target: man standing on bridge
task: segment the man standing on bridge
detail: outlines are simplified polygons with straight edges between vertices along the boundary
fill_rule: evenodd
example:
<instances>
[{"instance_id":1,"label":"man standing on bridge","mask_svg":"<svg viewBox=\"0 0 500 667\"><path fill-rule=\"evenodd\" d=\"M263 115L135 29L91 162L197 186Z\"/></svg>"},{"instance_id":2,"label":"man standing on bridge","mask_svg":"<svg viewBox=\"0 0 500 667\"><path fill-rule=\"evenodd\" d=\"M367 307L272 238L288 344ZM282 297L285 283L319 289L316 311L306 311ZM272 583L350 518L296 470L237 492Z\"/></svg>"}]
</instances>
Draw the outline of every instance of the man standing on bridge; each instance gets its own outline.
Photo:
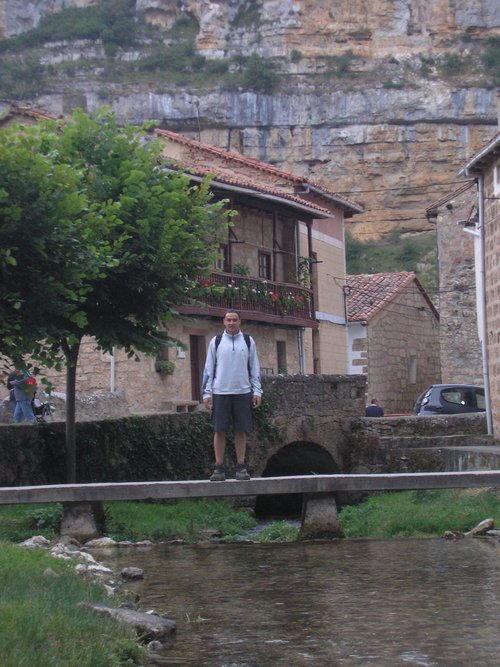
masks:
<instances>
[{"instance_id":1,"label":"man standing on bridge","mask_svg":"<svg viewBox=\"0 0 500 667\"><path fill-rule=\"evenodd\" d=\"M234 311L227 311L223 320L224 332L214 337L209 344L204 372L203 401L206 407L212 407L212 422L214 429L215 468L210 481L225 481L224 457L226 442L226 432L232 425L234 433L237 463L234 477L238 480L250 480L245 461L246 443L247 433L251 431L253 426L252 407L258 407L261 403L262 391L260 379L260 369L255 342L248 334L242 333L240 329L241 321L239 313Z\"/></svg>"}]
</instances>

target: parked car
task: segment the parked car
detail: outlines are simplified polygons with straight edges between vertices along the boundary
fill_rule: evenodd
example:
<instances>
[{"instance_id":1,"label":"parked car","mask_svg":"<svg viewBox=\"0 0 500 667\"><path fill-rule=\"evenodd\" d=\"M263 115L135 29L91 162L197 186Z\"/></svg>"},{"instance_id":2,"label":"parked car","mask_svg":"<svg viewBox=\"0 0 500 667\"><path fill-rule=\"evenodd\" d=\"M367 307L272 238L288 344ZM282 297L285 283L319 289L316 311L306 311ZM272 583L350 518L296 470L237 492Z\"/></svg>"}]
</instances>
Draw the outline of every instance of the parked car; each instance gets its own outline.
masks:
<instances>
[{"instance_id":1,"label":"parked car","mask_svg":"<svg viewBox=\"0 0 500 667\"><path fill-rule=\"evenodd\" d=\"M414 405L413 414L421 416L430 416L438 414L452 414L478 412L485 411L485 406L484 387L473 385L451 384L433 384L428 387L419 397Z\"/></svg>"}]
</instances>

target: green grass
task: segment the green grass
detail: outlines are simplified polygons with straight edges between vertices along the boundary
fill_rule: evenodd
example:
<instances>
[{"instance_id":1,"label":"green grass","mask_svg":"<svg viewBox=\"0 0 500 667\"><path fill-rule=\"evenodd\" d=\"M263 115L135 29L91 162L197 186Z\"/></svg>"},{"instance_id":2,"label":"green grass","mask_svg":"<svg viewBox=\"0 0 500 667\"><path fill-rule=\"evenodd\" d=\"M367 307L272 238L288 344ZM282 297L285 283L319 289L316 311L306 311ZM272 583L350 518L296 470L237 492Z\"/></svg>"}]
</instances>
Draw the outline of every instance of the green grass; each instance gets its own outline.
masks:
<instances>
[{"instance_id":1,"label":"green grass","mask_svg":"<svg viewBox=\"0 0 500 667\"><path fill-rule=\"evenodd\" d=\"M340 513L340 521L347 537L425 537L442 535L446 530L466 532L488 516L500 521L500 497L491 491L437 490L378 494L355 506L346 506ZM256 527L257 522L246 509L237 509L225 500L162 502L111 502L105 504L106 525L105 534L118 541L123 540L137 541L144 540L181 539L188 543L196 543L204 539L203 530L219 531L222 540L234 541ZM0 540L7 542L19 542L35 534L41 534L51 540L57 536L62 509L59 504L33 506L0 506ZM297 540L298 529L285 521L277 521L252 536L255 541L270 542L288 542Z\"/></svg>"},{"instance_id":2,"label":"green grass","mask_svg":"<svg viewBox=\"0 0 500 667\"><path fill-rule=\"evenodd\" d=\"M297 527L290 524L286 521L277 521L267 525L264 529L253 536L254 541L266 543L276 543L293 542L297 541L299 530Z\"/></svg>"},{"instance_id":3,"label":"green grass","mask_svg":"<svg viewBox=\"0 0 500 667\"><path fill-rule=\"evenodd\" d=\"M2 583L0 595L0 651L2 667L103 667L115 667L138 664L143 651L137 646L134 632L112 620L79 607L79 602L106 602L105 591L99 586L86 583L78 578L74 571L74 566L56 559L37 549L27 550L0 542L0 568ZM58 576L48 576L43 573L49 566Z\"/></svg>"},{"instance_id":4,"label":"green grass","mask_svg":"<svg viewBox=\"0 0 500 667\"><path fill-rule=\"evenodd\" d=\"M435 490L437 491L414 491L387 493L372 496L359 505L345 507L340 513L340 521L347 538L362 537L408 537L412 538L441 536L446 531L466 532L486 518L500 519L500 497L491 491Z\"/></svg>"},{"instance_id":5,"label":"green grass","mask_svg":"<svg viewBox=\"0 0 500 667\"><path fill-rule=\"evenodd\" d=\"M182 501L168 504L160 503L114 502L105 504L106 518L106 534L117 540L128 540L137 541L143 539L157 540L162 539L182 539L190 543L199 542L203 529L212 529L220 532L225 536L241 535L256 525L255 519L245 510L237 510L227 501Z\"/></svg>"},{"instance_id":6,"label":"green grass","mask_svg":"<svg viewBox=\"0 0 500 667\"><path fill-rule=\"evenodd\" d=\"M346 255L347 271L349 275L407 271L414 271L429 295L435 295L438 289L437 260L437 250L435 234L432 232L406 238L396 231L391 234L389 238L382 241L372 241L364 243L346 232Z\"/></svg>"}]
</instances>

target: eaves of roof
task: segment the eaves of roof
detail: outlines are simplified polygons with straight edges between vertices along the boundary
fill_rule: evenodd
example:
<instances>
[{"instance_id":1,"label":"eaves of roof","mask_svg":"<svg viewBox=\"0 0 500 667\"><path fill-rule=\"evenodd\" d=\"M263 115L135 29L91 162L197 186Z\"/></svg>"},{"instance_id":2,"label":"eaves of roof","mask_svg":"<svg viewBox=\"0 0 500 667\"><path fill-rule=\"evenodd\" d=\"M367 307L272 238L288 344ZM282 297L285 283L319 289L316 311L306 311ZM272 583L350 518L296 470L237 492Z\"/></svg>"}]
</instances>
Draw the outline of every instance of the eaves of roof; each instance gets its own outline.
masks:
<instances>
[{"instance_id":1,"label":"eaves of roof","mask_svg":"<svg viewBox=\"0 0 500 667\"><path fill-rule=\"evenodd\" d=\"M17 116L22 116L36 121L49 120L57 120L57 116L56 116L35 108L18 106L16 103L11 103L10 109L8 109L4 115L0 117L0 126Z\"/></svg>"},{"instance_id":2,"label":"eaves of roof","mask_svg":"<svg viewBox=\"0 0 500 667\"><path fill-rule=\"evenodd\" d=\"M481 149L474 154L460 171L458 174L468 176L473 175L470 173L479 169L480 170L497 154L500 148L500 132L497 132L488 143L484 145Z\"/></svg>"},{"instance_id":3,"label":"eaves of roof","mask_svg":"<svg viewBox=\"0 0 500 667\"><path fill-rule=\"evenodd\" d=\"M433 215L437 215L437 211L444 205L449 202L453 199L469 189L475 185L475 180L468 180L452 192L445 195L438 200L434 202L426 208L426 215L432 217Z\"/></svg>"},{"instance_id":4,"label":"eaves of roof","mask_svg":"<svg viewBox=\"0 0 500 667\"><path fill-rule=\"evenodd\" d=\"M397 272L391 273L348 275L346 281L348 289L347 300L348 322L368 322L380 312L413 282L421 293L435 317L439 320L439 314L427 293L416 276L414 272Z\"/></svg>"},{"instance_id":5,"label":"eaves of roof","mask_svg":"<svg viewBox=\"0 0 500 667\"><path fill-rule=\"evenodd\" d=\"M187 168L183 165L186 174L191 180L199 181L203 178L208 176L212 187L226 192L230 195L236 193L263 200L270 201L306 214L310 218L327 218L333 216L329 210L310 202L290 193L283 192L282 190L268 186L260 182L257 182L222 173L203 167L198 167L194 169ZM170 165L166 168L176 168Z\"/></svg>"},{"instance_id":6,"label":"eaves of roof","mask_svg":"<svg viewBox=\"0 0 500 667\"><path fill-rule=\"evenodd\" d=\"M155 132L158 136L167 138L172 141L177 142L235 164L239 164L246 167L261 173L267 173L293 184L294 187L298 187L311 191L327 200L339 205L353 213L363 213L363 207L356 203L336 193L331 192L308 178L278 168L262 161L256 158L245 157L240 154L233 152L204 143L183 135L168 130L156 128Z\"/></svg>"}]
</instances>

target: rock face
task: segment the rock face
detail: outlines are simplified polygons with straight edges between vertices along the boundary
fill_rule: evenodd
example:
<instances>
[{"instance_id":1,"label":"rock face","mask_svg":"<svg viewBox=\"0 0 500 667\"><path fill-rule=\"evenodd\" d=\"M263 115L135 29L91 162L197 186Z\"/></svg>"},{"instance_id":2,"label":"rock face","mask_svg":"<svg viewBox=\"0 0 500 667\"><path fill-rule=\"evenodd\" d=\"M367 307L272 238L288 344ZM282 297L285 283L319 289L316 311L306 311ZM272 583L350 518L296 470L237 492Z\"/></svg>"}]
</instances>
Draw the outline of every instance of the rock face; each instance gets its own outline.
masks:
<instances>
[{"instance_id":1,"label":"rock face","mask_svg":"<svg viewBox=\"0 0 500 667\"><path fill-rule=\"evenodd\" d=\"M92 112L107 102L120 117L134 123L155 118L166 127L306 175L364 205L366 212L350 222L351 231L363 238L385 235L397 226L402 231L433 230L424 213L427 206L454 188L458 173L467 158L493 135L497 122L496 92L486 74L476 66L488 38L500 35L500 4L495 0L464 0L455 4L445 0L341 0L335 3L318 0L231 0L224 2L201 0L137 0L136 11L172 39L170 30L182 16L197 24L196 52L211 62L256 54L271 63L281 82L272 95L244 89L224 90L222 85L176 85L163 82L145 83L99 82L98 69L81 70L76 78L51 82L51 92L30 101L39 107L58 114L80 105ZM95 4L89 0L40 0L28 4L19 0L0 0L0 36L14 36L36 25L42 16L69 6ZM91 61L103 55L99 43L46 45L40 57L43 63ZM451 56L469 64L458 73L443 75L443 67ZM128 61L141 57L140 49L115 56Z\"/></svg>"}]
</instances>

